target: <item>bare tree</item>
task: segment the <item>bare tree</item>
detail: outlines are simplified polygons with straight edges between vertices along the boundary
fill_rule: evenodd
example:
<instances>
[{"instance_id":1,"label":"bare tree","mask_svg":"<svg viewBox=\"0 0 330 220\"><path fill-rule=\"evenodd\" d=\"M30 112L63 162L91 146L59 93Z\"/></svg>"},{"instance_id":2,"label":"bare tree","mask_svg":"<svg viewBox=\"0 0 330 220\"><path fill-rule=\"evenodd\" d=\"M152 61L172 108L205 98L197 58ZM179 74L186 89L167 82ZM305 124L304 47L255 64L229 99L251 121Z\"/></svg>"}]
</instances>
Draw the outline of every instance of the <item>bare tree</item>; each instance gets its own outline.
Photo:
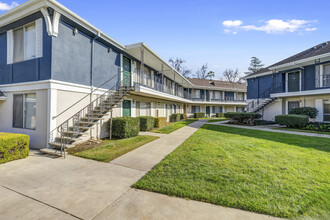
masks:
<instances>
[{"instance_id":1,"label":"bare tree","mask_svg":"<svg viewBox=\"0 0 330 220\"><path fill-rule=\"evenodd\" d=\"M223 73L222 75L225 79L226 81L231 82L236 82L234 81L239 80L239 76L240 74L238 70L239 69L232 70L234 69L226 69Z\"/></svg>"},{"instance_id":2,"label":"bare tree","mask_svg":"<svg viewBox=\"0 0 330 220\"><path fill-rule=\"evenodd\" d=\"M187 69L183 64L187 62L184 59L180 58L175 58L177 59L170 58L168 62L169 62L171 66L184 76L186 77L187 76L191 74L191 70Z\"/></svg>"},{"instance_id":3,"label":"bare tree","mask_svg":"<svg viewBox=\"0 0 330 220\"><path fill-rule=\"evenodd\" d=\"M196 74L195 72L194 77L204 79L208 78L212 79L215 76L213 71L208 71L208 65L207 63L203 65L202 66L197 72L196 70Z\"/></svg>"}]
</instances>

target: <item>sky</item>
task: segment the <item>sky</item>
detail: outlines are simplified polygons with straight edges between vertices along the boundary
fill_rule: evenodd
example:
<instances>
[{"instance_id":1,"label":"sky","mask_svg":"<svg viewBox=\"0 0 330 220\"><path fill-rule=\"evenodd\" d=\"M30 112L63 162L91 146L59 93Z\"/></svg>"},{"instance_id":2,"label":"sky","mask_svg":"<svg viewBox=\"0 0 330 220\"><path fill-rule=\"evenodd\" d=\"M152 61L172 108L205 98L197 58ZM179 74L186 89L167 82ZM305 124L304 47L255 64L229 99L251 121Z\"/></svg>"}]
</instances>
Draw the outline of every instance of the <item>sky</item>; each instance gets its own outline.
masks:
<instances>
[{"instance_id":1,"label":"sky","mask_svg":"<svg viewBox=\"0 0 330 220\"><path fill-rule=\"evenodd\" d=\"M186 61L185 66L194 73L204 64L208 64L209 69L215 72L216 78L220 78L225 69L238 69L242 74L247 71L252 56L256 56L267 66L323 42L330 40L330 0L199 0L127 0L123 1L101 0L90 1L82 0L57 0L62 4L89 22L114 39L125 45L141 42L145 43L150 47L166 61L170 58L181 58ZM0 14L24 2L18 1L0 1Z\"/></svg>"}]
</instances>

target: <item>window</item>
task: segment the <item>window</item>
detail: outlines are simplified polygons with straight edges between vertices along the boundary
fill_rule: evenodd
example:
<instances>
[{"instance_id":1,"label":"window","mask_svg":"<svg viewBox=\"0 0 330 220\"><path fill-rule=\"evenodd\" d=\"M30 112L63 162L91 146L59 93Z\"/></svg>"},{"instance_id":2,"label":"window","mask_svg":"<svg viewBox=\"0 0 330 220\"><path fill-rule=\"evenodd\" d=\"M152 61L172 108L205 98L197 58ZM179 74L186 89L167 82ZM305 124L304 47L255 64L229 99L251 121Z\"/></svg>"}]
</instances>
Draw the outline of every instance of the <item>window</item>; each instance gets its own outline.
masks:
<instances>
[{"instance_id":1,"label":"window","mask_svg":"<svg viewBox=\"0 0 330 220\"><path fill-rule=\"evenodd\" d=\"M324 115L323 118L324 116L323 120L325 121L328 121L329 123L330 119L330 103L324 103Z\"/></svg>"},{"instance_id":2,"label":"window","mask_svg":"<svg viewBox=\"0 0 330 220\"><path fill-rule=\"evenodd\" d=\"M13 31L13 62L18 62L31 59L36 58L36 27L35 22L29 24L14 30Z\"/></svg>"},{"instance_id":3,"label":"window","mask_svg":"<svg viewBox=\"0 0 330 220\"><path fill-rule=\"evenodd\" d=\"M288 104L288 113L293 109L301 107L300 106L300 102L298 101L289 101Z\"/></svg>"},{"instance_id":4,"label":"window","mask_svg":"<svg viewBox=\"0 0 330 220\"><path fill-rule=\"evenodd\" d=\"M192 113L199 113L200 111L200 106L192 106Z\"/></svg>"},{"instance_id":5,"label":"window","mask_svg":"<svg viewBox=\"0 0 330 220\"><path fill-rule=\"evenodd\" d=\"M323 87L330 87L330 65L324 65L323 68L324 68L323 71Z\"/></svg>"},{"instance_id":6,"label":"window","mask_svg":"<svg viewBox=\"0 0 330 220\"><path fill-rule=\"evenodd\" d=\"M13 127L20 128L31 129L35 129L36 127L36 94L34 93L32 94L24 94L14 95L13 119Z\"/></svg>"},{"instance_id":7,"label":"window","mask_svg":"<svg viewBox=\"0 0 330 220\"><path fill-rule=\"evenodd\" d=\"M213 113L216 113L214 114L218 113L222 113L222 106L213 106Z\"/></svg>"},{"instance_id":8,"label":"window","mask_svg":"<svg viewBox=\"0 0 330 220\"><path fill-rule=\"evenodd\" d=\"M239 112L244 112L245 110L245 108L243 107L236 107L236 111Z\"/></svg>"}]
</instances>

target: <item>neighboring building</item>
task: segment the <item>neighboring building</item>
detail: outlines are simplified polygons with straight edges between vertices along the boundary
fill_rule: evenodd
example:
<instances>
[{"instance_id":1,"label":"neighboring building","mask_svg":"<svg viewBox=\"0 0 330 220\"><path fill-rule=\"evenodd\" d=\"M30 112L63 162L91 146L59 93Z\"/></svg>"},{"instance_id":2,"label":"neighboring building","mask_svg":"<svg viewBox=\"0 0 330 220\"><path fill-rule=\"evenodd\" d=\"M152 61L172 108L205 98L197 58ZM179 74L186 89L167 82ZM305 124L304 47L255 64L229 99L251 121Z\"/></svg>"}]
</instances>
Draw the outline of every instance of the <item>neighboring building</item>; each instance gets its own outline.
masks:
<instances>
[{"instance_id":1,"label":"neighboring building","mask_svg":"<svg viewBox=\"0 0 330 220\"><path fill-rule=\"evenodd\" d=\"M216 112L243 111L246 104L246 88L245 84L223 82L214 80L187 79L175 70L144 43L140 43L126 46L114 40L54 0L31 0L0 16L0 131L29 134L31 138L31 148L43 148L49 146L62 148L76 141L82 141L91 138L102 138L106 136L104 123L109 119L111 110L114 117L123 116L149 116L168 117L173 113L186 113L189 117L195 112L205 112L210 116L214 116Z\"/></svg>"},{"instance_id":2,"label":"neighboring building","mask_svg":"<svg viewBox=\"0 0 330 220\"><path fill-rule=\"evenodd\" d=\"M317 108L319 113L315 121L321 121L330 122L330 41L315 46L272 65L256 73L246 76L247 84L247 111L263 113L263 118L267 120L274 120L276 115L287 114L292 108L309 106Z\"/></svg>"}]
</instances>

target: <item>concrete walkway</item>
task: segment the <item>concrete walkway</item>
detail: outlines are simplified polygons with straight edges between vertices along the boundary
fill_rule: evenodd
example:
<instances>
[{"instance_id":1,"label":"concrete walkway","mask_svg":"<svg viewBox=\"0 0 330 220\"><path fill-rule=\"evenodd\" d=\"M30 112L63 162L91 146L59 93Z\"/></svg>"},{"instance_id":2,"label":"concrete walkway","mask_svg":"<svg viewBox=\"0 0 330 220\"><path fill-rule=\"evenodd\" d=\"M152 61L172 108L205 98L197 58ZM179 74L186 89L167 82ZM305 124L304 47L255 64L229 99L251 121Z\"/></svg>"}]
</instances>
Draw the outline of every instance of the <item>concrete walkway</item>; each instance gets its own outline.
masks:
<instances>
[{"instance_id":1,"label":"concrete walkway","mask_svg":"<svg viewBox=\"0 0 330 220\"><path fill-rule=\"evenodd\" d=\"M213 205L206 203L169 197L165 195L132 189L131 185L138 181L148 171L182 143L207 121L200 120L145 145L108 163L103 163L68 155L67 159L50 157L33 150L28 158L0 165L0 219L275 219L268 216Z\"/></svg>"},{"instance_id":2,"label":"concrete walkway","mask_svg":"<svg viewBox=\"0 0 330 220\"><path fill-rule=\"evenodd\" d=\"M306 132L290 131L286 130L274 129L275 128L280 128L280 126L278 125L271 125L253 126L246 126L230 124L225 124L229 121L224 121L220 122L208 123L206 124L221 125L229 127L233 127L249 129L256 130L273 132L280 133L292 134L299 135L307 136L316 137L330 138L330 133L329 135L325 134L311 133Z\"/></svg>"}]
</instances>

